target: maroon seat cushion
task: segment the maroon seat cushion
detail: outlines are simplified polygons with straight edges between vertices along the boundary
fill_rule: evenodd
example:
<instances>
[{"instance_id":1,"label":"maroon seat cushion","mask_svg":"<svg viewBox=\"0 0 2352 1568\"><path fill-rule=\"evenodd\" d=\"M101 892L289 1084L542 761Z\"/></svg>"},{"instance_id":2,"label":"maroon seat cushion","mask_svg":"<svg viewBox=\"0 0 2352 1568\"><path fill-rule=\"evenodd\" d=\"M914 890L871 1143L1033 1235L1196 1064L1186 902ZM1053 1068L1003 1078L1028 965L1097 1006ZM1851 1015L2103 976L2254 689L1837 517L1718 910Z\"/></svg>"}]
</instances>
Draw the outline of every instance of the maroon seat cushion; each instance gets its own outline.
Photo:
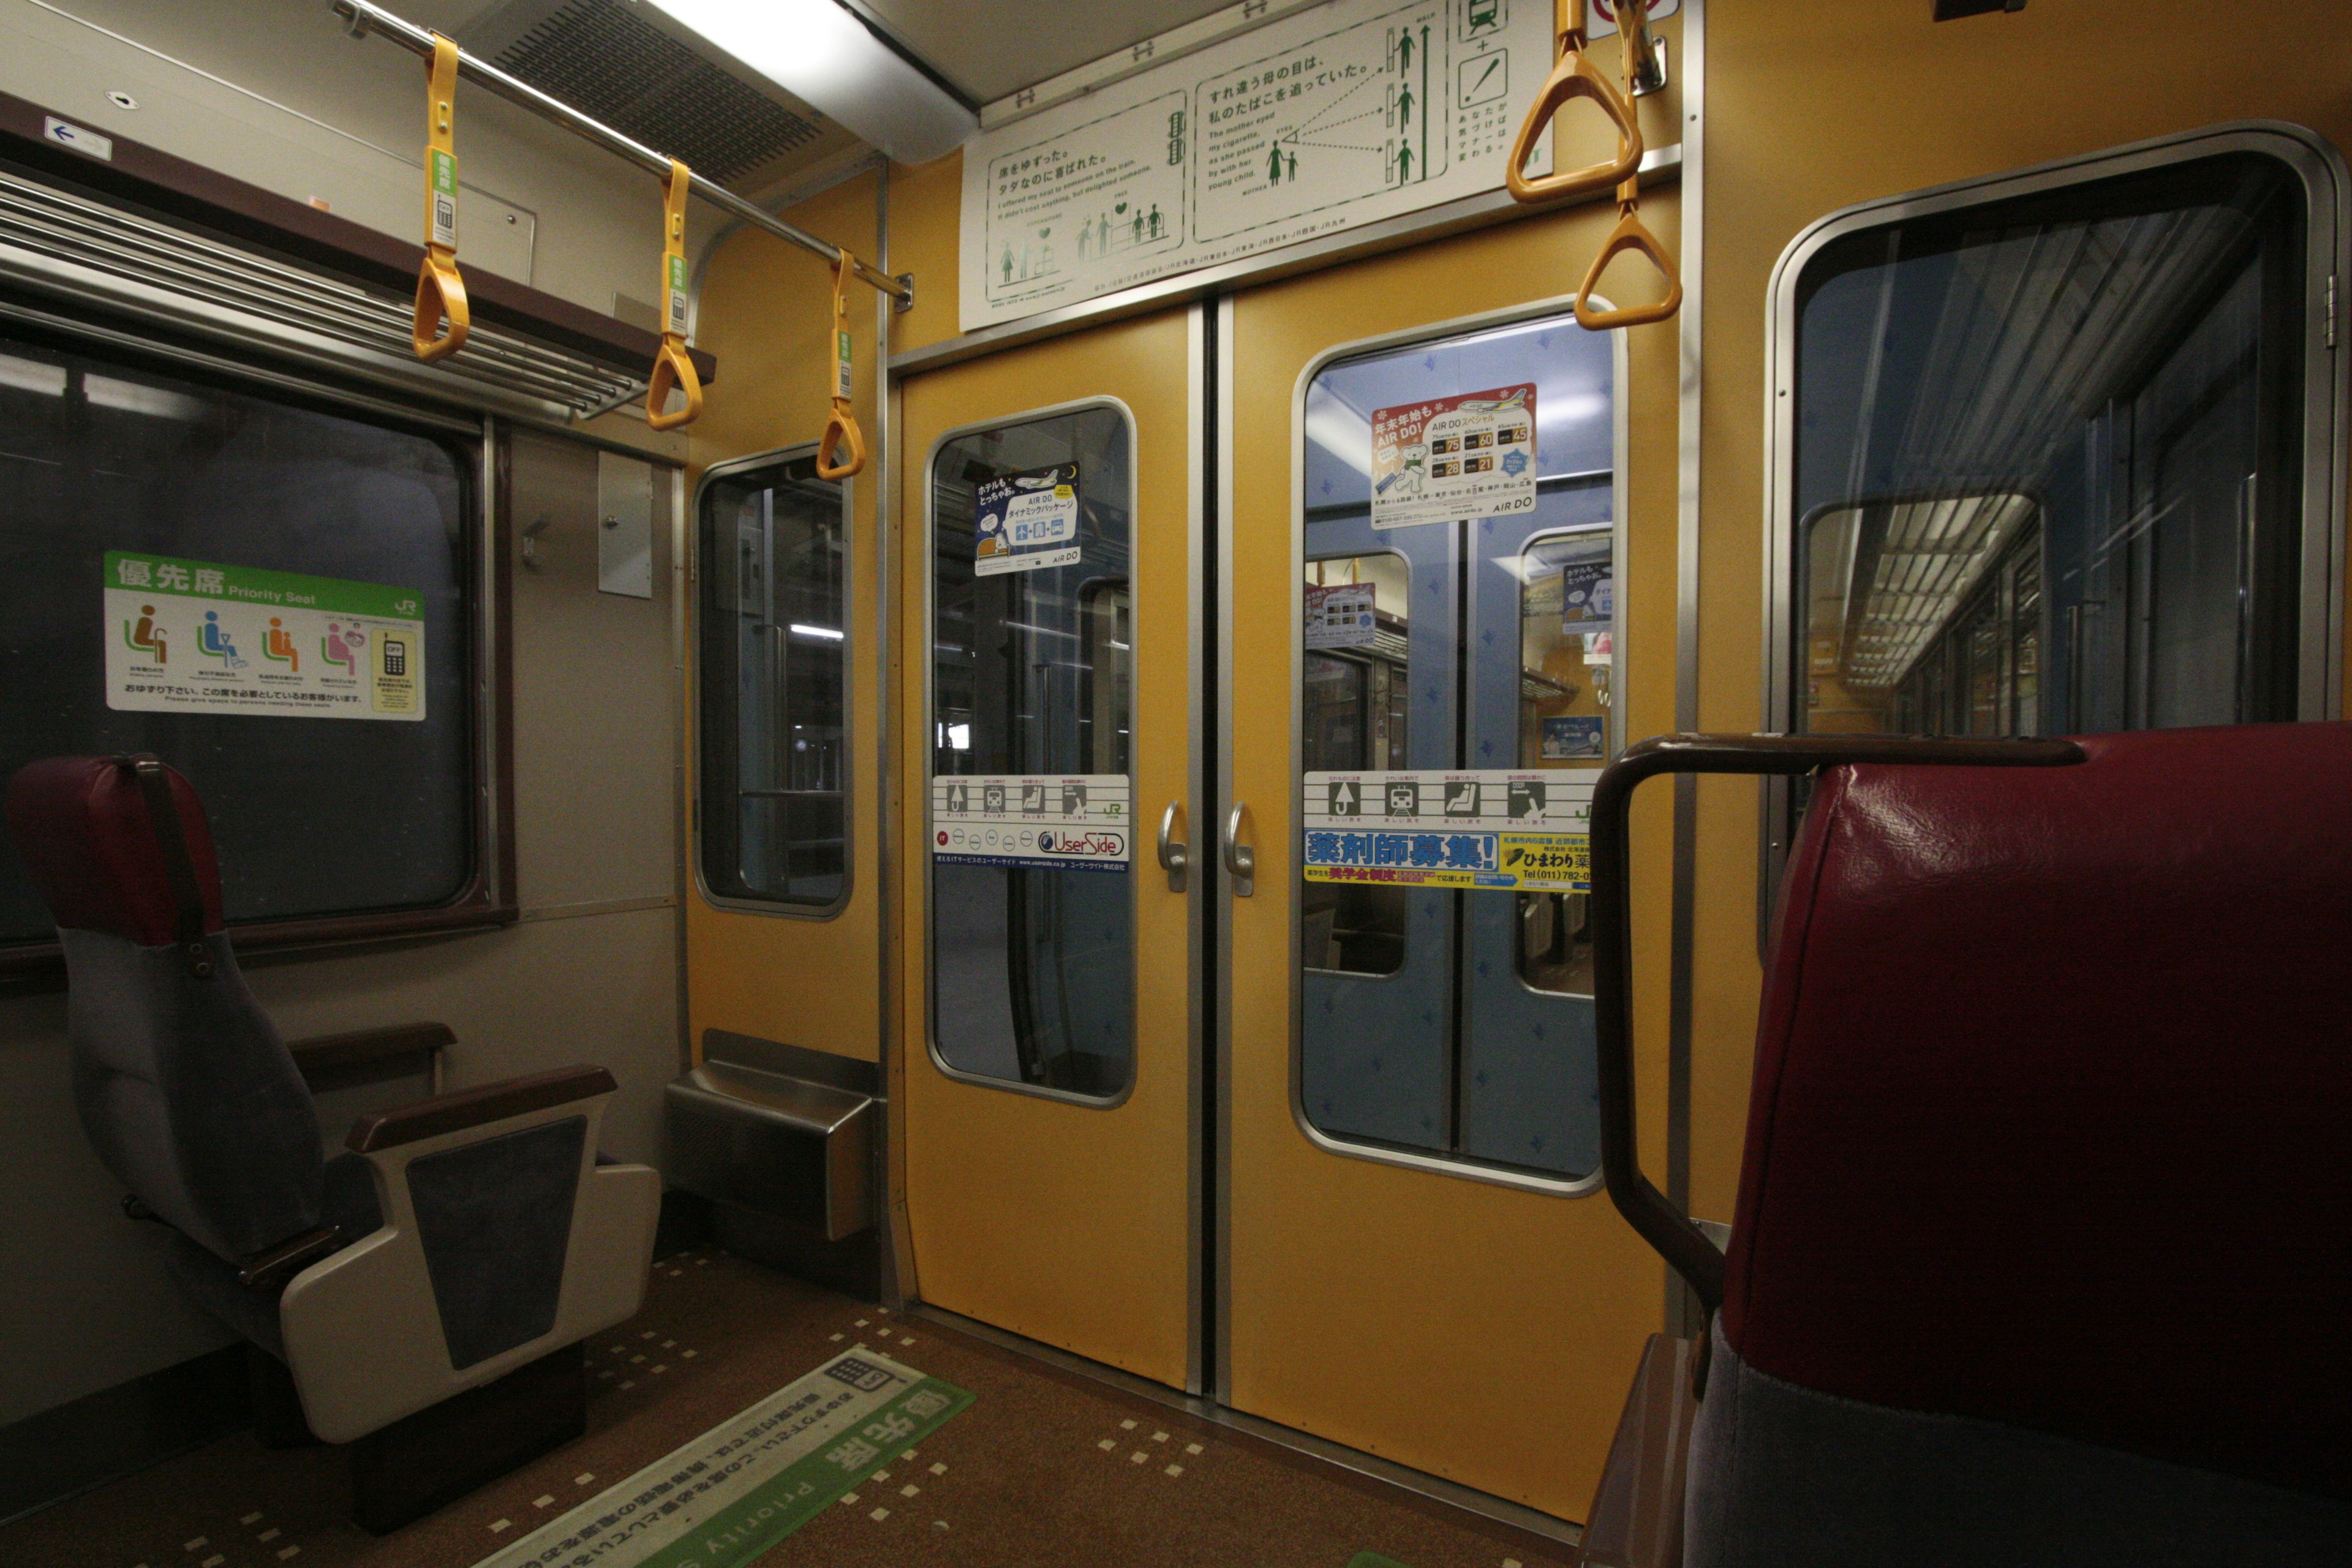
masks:
<instances>
[{"instance_id":1,"label":"maroon seat cushion","mask_svg":"<svg viewBox=\"0 0 2352 1568\"><path fill-rule=\"evenodd\" d=\"M144 947L175 942L176 905L169 871L140 784L125 758L58 757L28 763L9 781L5 810L12 836L30 879L58 927L121 935ZM204 901L207 933L223 928L219 871L208 824L193 787L175 770L164 767Z\"/></svg>"},{"instance_id":2,"label":"maroon seat cushion","mask_svg":"<svg viewBox=\"0 0 2352 1568\"><path fill-rule=\"evenodd\" d=\"M1876 1404L1982 1417L2305 1489L2352 1496L2352 725L2312 724L2146 732L2085 739L2086 764L2051 770L1862 767L1824 777L1790 859L1768 968L1748 1137L1722 1321L1727 1339L1753 1367L1806 1387Z\"/></svg>"}]
</instances>

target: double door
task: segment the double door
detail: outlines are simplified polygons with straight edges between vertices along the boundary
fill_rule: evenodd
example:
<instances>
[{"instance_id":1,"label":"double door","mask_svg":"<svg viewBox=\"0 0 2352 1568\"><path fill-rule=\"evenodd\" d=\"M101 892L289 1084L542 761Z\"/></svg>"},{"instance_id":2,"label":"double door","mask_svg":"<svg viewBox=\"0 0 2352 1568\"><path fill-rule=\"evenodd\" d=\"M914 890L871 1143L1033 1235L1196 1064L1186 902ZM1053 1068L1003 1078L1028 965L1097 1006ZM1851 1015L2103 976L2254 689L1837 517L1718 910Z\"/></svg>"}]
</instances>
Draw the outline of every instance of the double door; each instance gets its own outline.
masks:
<instances>
[{"instance_id":1,"label":"double door","mask_svg":"<svg viewBox=\"0 0 2352 1568\"><path fill-rule=\"evenodd\" d=\"M905 1208L915 1295L935 1306L1559 1517L1582 1516L1641 1344L1666 1310L1663 1272L1600 1193L1589 947L1568 832L1594 771L1629 737L1667 727L1672 575L1669 517L1670 479L1642 510L1628 452L1637 388L1655 383L1672 453L1673 361L1635 372L1633 344L1578 329L1562 301L1527 298L1524 279L1564 277L1592 219L1574 214L1516 225L920 374L903 384L904 789L901 956ZM1504 866L1512 848L1546 850L1541 871Z\"/></svg>"}]
</instances>

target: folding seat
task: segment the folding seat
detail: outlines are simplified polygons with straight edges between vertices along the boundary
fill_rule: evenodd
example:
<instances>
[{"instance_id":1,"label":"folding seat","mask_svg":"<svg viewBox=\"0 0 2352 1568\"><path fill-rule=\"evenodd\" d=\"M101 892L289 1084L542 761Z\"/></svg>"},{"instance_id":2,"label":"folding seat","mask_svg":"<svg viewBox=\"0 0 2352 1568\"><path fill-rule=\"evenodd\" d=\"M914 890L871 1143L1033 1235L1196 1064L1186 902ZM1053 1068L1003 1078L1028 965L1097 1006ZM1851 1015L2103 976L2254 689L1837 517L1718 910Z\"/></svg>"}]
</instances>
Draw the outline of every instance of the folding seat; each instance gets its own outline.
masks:
<instances>
[{"instance_id":1,"label":"folding seat","mask_svg":"<svg viewBox=\"0 0 2352 1568\"><path fill-rule=\"evenodd\" d=\"M1717 1310L1704 1345L1653 1341L1594 1507L1585 1562L1653 1564L2279 1564L2352 1562L2352 726L2331 723L2141 732L2030 743L1677 737L1636 747L1594 802L1595 904L1607 908L1602 1029L1612 1196ZM1642 775L1668 771L1794 773L1874 754L1822 772L1784 872L1770 934L1740 1188L1725 1256L1660 1198L1635 1166L1624 988L1623 805Z\"/></svg>"},{"instance_id":2,"label":"folding seat","mask_svg":"<svg viewBox=\"0 0 2352 1568\"><path fill-rule=\"evenodd\" d=\"M575 1342L635 1313L646 1289L661 1191L656 1171L599 1161L595 1135L616 1083L604 1068L580 1066L450 1093L363 1118L350 1130L347 1152L325 1159L314 1103L290 1054L245 984L223 923L220 877L205 815L188 781L153 757L55 758L27 765L9 784L5 810L17 851L58 925L67 964L74 1089L84 1129L109 1169L130 1189L126 1211L169 1226L168 1263L187 1294L287 1369L311 1433L338 1444L414 1428L429 1406L457 1414L438 1437L354 1451L361 1521L383 1530L483 1479L485 1461L517 1462L579 1427L584 1401ZM497 1391L532 1384L531 1367L543 1367L522 1410L483 1405ZM411 1459L431 1474L394 1474Z\"/></svg>"}]
</instances>

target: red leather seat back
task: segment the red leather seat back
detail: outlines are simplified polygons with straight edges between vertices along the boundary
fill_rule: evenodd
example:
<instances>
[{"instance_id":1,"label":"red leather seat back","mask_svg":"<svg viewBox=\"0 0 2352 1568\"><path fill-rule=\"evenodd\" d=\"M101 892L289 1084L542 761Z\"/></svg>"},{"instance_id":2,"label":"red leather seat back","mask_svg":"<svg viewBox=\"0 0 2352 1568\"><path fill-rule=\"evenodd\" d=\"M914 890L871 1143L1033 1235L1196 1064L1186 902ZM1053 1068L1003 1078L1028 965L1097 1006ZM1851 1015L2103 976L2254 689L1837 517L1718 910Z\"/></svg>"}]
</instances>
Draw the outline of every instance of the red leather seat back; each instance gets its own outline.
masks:
<instances>
[{"instance_id":1,"label":"red leather seat back","mask_svg":"<svg viewBox=\"0 0 2352 1568\"><path fill-rule=\"evenodd\" d=\"M2084 739L2085 765L2050 770L1860 767L1824 777L1792 855L1773 934L1722 1326L1729 1344L1758 1370L1856 1401L1983 1417L2308 1490L2352 1494L2352 725L2310 724L2144 732Z\"/></svg>"},{"instance_id":2,"label":"red leather seat back","mask_svg":"<svg viewBox=\"0 0 2352 1568\"><path fill-rule=\"evenodd\" d=\"M170 874L140 784L124 758L58 757L26 764L9 783L6 796L7 823L30 879L59 927L121 935L143 947L175 942L176 907ZM189 782L168 765L164 768L205 904L206 933L223 930L220 881L212 837L200 802Z\"/></svg>"}]
</instances>

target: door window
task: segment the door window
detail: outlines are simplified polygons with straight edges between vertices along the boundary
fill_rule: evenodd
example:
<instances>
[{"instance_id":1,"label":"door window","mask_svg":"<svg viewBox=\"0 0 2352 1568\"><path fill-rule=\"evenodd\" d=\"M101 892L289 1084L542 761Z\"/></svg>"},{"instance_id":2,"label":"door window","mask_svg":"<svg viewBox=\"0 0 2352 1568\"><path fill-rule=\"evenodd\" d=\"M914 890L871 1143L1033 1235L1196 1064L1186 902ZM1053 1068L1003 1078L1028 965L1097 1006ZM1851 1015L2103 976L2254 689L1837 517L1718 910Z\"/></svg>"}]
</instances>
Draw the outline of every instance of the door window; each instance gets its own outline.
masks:
<instances>
[{"instance_id":1,"label":"door window","mask_svg":"<svg viewBox=\"0 0 2352 1568\"><path fill-rule=\"evenodd\" d=\"M1598 1164L1590 957L1578 875L1563 866L1548 889L1519 890L1507 860L1513 843L1558 846L1593 776L1620 743L1613 721L1618 660L1614 345L1563 316L1534 319L1336 358L1310 377L1300 411L1305 463L1299 784L1307 807L1302 846L1298 1092L1306 1121L1331 1145L1549 1185L1583 1178ZM1349 827L1358 812L1376 819L1377 830Z\"/></svg>"},{"instance_id":2,"label":"door window","mask_svg":"<svg viewBox=\"0 0 2352 1568\"><path fill-rule=\"evenodd\" d=\"M940 1065L958 1076L1101 1102L1123 1096L1133 1076L1134 934L1131 813L1133 640L1129 562L1134 441L1125 410L1104 404L957 434L939 446L930 462L929 510L933 547L931 863L930 890L933 1044Z\"/></svg>"}]
</instances>

